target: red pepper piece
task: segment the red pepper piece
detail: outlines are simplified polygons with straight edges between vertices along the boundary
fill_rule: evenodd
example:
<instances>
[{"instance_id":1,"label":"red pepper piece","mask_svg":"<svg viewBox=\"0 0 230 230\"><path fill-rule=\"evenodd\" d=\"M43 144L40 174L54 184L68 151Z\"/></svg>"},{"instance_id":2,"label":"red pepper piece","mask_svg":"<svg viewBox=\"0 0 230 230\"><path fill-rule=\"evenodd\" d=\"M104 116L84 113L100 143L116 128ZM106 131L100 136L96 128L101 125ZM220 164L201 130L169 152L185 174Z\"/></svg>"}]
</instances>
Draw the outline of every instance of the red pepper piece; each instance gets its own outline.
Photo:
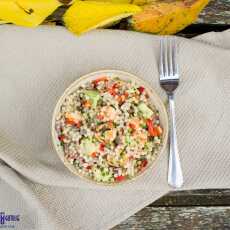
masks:
<instances>
[{"instance_id":1,"label":"red pepper piece","mask_svg":"<svg viewBox=\"0 0 230 230\"><path fill-rule=\"evenodd\" d=\"M132 123L129 123L129 127L134 130L136 129L136 125Z\"/></svg>"},{"instance_id":2,"label":"red pepper piece","mask_svg":"<svg viewBox=\"0 0 230 230\"><path fill-rule=\"evenodd\" d=\"M60 142L63 142L65 138L65 135L61 134L63 135L59 135L58 138Z\"/></svg>"},{"instance_id":3,"label":"red pepper piece","mask_svg":"<svg viewBox=\"0 0 230 230\"><path fill-rule=\"evenodd\" d=\"M67 118L66 117L65 122L66 124L75 125L76 124L74 120Z\"/></svg>"},{"instance_id":4,"label":"red pepper piece","mask_svg":"<svg viewBox=\"0 0 230 230\"><path fill-rule=\"evenodd\" d=\"M119 95L117 99L118 103L121 104L126 100L126 98L125 94L121 94L123 95Z\"/></svg>"},{"instance_id":5,"label":"red pepper piece","mask_svg":"<svg viewBox=\"0 0 230 230\"><path fill-rule=\"evenodd\" d=\"M124 94L127 99L129 95L128 92L125 92Z\"/></svg>"},{"instance_id":6,"label":"red pepper piece","mask_svg":"<svg viewBox=\"0 0 230 230\"><path fill-rule=\"evenodd\" d=\"M81 121L75 122L77 121L71 120L73 119L66 118L65 121L66 124L72 125L77 127L78 128L82 127L81 126Z\"/></svg>"},{"instance_id":7,"label":"red pepper piece","mask_svg":"<svg viewBox=\"0 0 230 230\"><path fill-rule=\"evenodd\" d=\"M146 122L147 128L148 126L148 131L150 135L150 136L155 137L153 136L158 136L157 131L153 125L153 121L151 119L147 119Z\"/></svg>"},{"instance_id":8,"label":"red pepper piece","mask_svg":"<svg viewBox=\"0 0 230 230\"><path fill-rule=\"evenodd\" d=\"M160 127L162 126L158 126L157 125L156 130L158 136L162 135L163 131L164 130Z\"/></svg>"},{"instance_id":9,"label":"red pepper piece","mask_svg":"<svg viewBox=\"0 0 230 230\"><path fill-rule=\"evenodd\" d=\"M104 151L105 145L104 143L100 143L99 147L100 151Z\"/></svg>"},{"instance_id":10,"label":"red pepper piece","mask_svg":"<svg viewBox=\"0 0 230 230\"><path fill-rule=\"evenodd\" d=\"M79 122L75 123L75 126L78 128L80 128L82 124L80 120Z\"/></svg>"},{"instance_id":11,"label":"red pepper piece","mask_svg":"<svg viewBox=\"0 0 230 230\"><path fill-rule=\"evenodd\" d=\"M138 89L138 90L140 93L141 95L144 91L146 89L142 86L141 85Z\"/></svg>"},{"instance_id":12,"label":"red pepper piece","mask_svg":"<svg viewBox=\"0 0 230 230\"><path fill-rule=\"evenodd\" d=\"M148 160L144 159L141 163L141 169L142 169L146 167L148 163Z\"/></svg>"},{"instance_id":13,"label":"red pepper piece","mask_svg":"<svg viewBox=\"0 0 230 230\"><path fill-rule=\"evenodd\" d=\"M104 82L109 80L108 79L106 76L101 76L103 77L99 77L98 79L92 81L92 82L96 88L96 86L97 86L99 82L104 81Z\"/></svg>"},{"instance_id":14,"label":"red pepper piece","mask_svg":"<svg viewBox=\"0 0 230 230\"><path fill-rule=\"evenodd\" d=\"M118 182L120 182L124 180L125 178L125 176L120 175L122 176L118 176L114 179Z\"/></svg>"},{"instance_id":15,"label":"red pepper piece","mask_svg":"<svg viewBox=\"0 0 230 230\"><path fill-rule=\"evenodd\" d=\"M116 96L117 95L117 91L118 87L119 87L117 83L114 83L111 88L108 89L108 91L112 96Z\"/></svg>"},{"instance_id":16,"label":"red pepper piece","mask_svg":"<svg viewBox=\"0 0 230 230\"><path fill-rule=\"evenodd\" d=\"M95 152L94 151L91 155L91 157L96 158L97 157L97 153Z\"/></svg>"}]
</instances>

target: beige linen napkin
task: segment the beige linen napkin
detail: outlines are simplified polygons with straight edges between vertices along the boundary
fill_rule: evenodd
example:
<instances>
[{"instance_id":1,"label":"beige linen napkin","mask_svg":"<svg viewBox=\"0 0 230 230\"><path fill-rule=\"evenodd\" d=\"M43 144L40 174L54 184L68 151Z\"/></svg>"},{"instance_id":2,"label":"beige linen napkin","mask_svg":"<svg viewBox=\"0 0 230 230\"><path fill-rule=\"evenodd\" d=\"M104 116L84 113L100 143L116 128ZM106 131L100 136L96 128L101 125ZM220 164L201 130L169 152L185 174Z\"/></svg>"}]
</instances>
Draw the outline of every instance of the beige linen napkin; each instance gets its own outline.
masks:
<instances>
[{"instance_id":1,"label":"beige linen napkin","mask_svg":"<svg viewBox=\"0 0 230 230\"><path fill-rule=\"evenodd\" d=\"M20 214L20 221L14 223L15 229L32 230L58 230L71 229L92 230L107 229L117 224L166 193L172 189L167 184L167 151L159 157L153 168L135 181L115 187L104 187L83 181L68 171L63 165L52 148L51 142L50 127L52 112L57 100L67 86L80 76L89 72L102 69L119 69L133 73L144 79L158 92L162 99L166 100L165 94L160 88L158 82L158 75L159 37L140 33L122 31L100 30L92 32L80 37L76 37L61 27L42 26L37 29L29 29L11 26L0 26L0 33L0 185L0 210L8 214ZM178 37L178 42L180 46L180 65L181 83L176 95L176 103L179 149L183 168L185 183L183 189L222 188L230 188L230 102L230 30L220 33L210 33L191 40Z\"/></svg>"}]
</instances>

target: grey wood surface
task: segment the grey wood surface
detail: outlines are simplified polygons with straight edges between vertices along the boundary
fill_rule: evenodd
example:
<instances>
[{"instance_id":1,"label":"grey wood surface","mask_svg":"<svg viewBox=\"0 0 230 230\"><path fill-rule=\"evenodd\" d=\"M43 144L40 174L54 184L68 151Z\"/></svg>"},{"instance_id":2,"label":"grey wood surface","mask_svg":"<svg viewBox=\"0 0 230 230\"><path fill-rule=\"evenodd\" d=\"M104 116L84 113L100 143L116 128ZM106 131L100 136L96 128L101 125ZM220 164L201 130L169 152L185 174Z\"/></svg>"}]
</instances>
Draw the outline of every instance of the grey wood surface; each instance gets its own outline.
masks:
<instances>
[{"instance_id":1,"label":"grey wood surface","mask_svg":"<svg viewBox=\"0 0 230 230\"><path fill-rule=\"evenodd\" d=\"M212 24L225 25L230 25L230 0L211 0L210 2L200 14L198 19L196 23Z\"/></svg>"},{"instance_id":2,"label":"grey wood surface","mask_svg":"<svg viewBox=\"0 0 230 230\"><path fill-rule=\"evenodd\" d=\"M230 208L230 189L214 190L209 190L205 189L207 190L195 190L185 191L171 192L153 203L149 206L158 207L163 206L172 207L193 206L229 206Z\"/></svg>"},{"instance_id":3,"label":"grey wood surface","mask_svg":"<svg viewBox=\"0 0 230 230\"><path fill-rule=\"evenodd\" d=\"M207 230L226 230L230 229L230 189L223 190L202 190L186 191L172 192L161 198L138 212L137 213L115 227L111 230L159 230L163 229L176 230Z\"/></svg>"},{"instance_id":4,"label":"grey wood surface","mask_svg":"<svg viewBox=\"0 0 230 230\"><path fill-rule=\"evenodd\" d=\"M157 207L147 207L122 223L112 230L157 230L161 229L170 230L196 230L200 229L205 230L219 230L230 229L230 207Z\"/></svg>"}]
</instances>

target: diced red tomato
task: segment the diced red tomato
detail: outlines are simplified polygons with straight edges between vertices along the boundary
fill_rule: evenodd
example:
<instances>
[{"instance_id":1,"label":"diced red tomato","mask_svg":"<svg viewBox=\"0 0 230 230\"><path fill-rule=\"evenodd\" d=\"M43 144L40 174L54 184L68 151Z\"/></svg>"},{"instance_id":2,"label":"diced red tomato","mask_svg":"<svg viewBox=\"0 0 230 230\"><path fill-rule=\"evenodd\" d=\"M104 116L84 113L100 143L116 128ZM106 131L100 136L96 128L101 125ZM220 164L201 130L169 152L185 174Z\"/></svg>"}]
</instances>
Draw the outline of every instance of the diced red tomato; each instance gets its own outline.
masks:
<instances>
[{"instance_id":1,"label":"diced red tomato","mask_svg":"<svg viewBox=\"0 0 230 230\"><path fill-rule=\"evenodd\" d=\"M121 104L126 100L126 96L123 94L124 95L119 95L117 99L118 103Z\"/></svg>"},{"instance_id":2,"label":"diced red tomato","mask_svg":"<svg viewBox=\"0 0 230 230\"><path fill-rule=\"evenodd\" d=\"M124 180L125 178L125 176L120 175L122 176L118 176L114 179L118 182L120 182Z\"/></svg>"},{"instance_id":3,"label":"diced red tomato","mask_svg":"<svg viewBox=\"0 0 230 230\"><path fill-rule=\"evenodd\" d=\"M76 123L75 122L75 126L78 128L80 128L82 124L80 121Z\"/></svg>"},{"instance_id":4,"label":"diced red tomato","mask_svg":"<svg viewBox=\"0 0 230 230\"><path fill-rule=\"evenodd\" d=\"M119 87L117 83L115 83L111 86L112 87L108 89L108 91L112 96L116 96L117 95L117 91L118 87Z\"/></svg>"},{"instance_id":5,"label":"diced red tomato","mask_svg":"<svg viewBox=\"0 0 230 230\"><path fill-rule=\"evenodd\" d=\"M146 122L147 128L148 126L148 131L151 137L152 136L153 138L153 136L157 136L157 131L154 126L153 123L154 122L150 119L147 119Z\"/></svg>"},{"instance_id":6,"label":"diced red tomato","mask_svg":"<svg viewBox=\"0 0 230 230\"><path fill-rule=\"evenodd\" d=\"M129 123L129 127L134 130L136 129L136 125L132 123Z\"/></svg>"},{"instance_id":7,"label":"diced red tomato","mask_svg":"<svg viewBox=\"0 0 230 230\"><path fill-rule=\"evenodd\" d=\"M162 130L161 126L154 127L153 122L151 119L147 119L146 122L147 128L148 126L148 131L151 137L152 136L158 136L162 135L163 131L163 128Z\"/></svg>"},{"instance_id":8,"label":"diced red tomato","mask_svg":"<svg viewBox=\"0 0 230 230\"><path fill-rule=\"evenodd\" d=\"M141 85L138 89L138 90L140 93L141 95L144 91L146 89L142 86Z\"/></svg>"},{"instance_id":9,"label":"diced red tomato","mask_svg":"<svg viewBox=\"0 0 230 230\"><path fill-rule=\"evenodd\" d=\"M100 151L104 151L105 145L104 143L100 143L99 147Z\"/></svg>"},{"instance_id":10,"label":"diced red tomato","mask_svg":"<svg viewBox=\"0 0 230 230\"><path fill-rule=\"evenodd\" d=\"M147 166L148 162L149 161L145 159L145 161L144 159L141 163L141 169L145 168Z\"/></svg>"},{"instance_id":11,"label":"diced red tomato","mask_svg":"<svg viewBox=\"0 0 230 230\"><path fill-rule=\"evenodd\" d=\"M73 119L67 118L65 119L65 123L71 125L75 125L76 123Z\"/></svg>"},{"instance_id":12,"label":"diced red tomato","mask_svg":"<svg viewBox=\"0 0 230 230\"><path fill-rule=\"evenodd\" d=\"M125 93L121 95L117 95L116 101L117 100L119 104L122 104L128 97L129 95L126 91Z\"/></svg>"},{"instance_id":13,"label":"diced red tomato","mask_svg":"<svg viewBox=\"0 0 230 230\"><path fill-rule=\"evenodd\" d=\"M108 92L113 96L117 95L116 94L115 89L108 89Z\"/></svg>"},{"instance_id":14,"label":"diced red tomato","mask_svg":"<svg viewBox=\"0 0 230 230\"><path fill-rule=\"evenodd\" d=\"M78 128L82 127L81 126L81 121L79 121L77 122L72 119L66 118L65 121L66 124L72 125L77 127Z\"/></svg>"},{"instance_id":15,"label":"diced red tomato","mask_svg":"<svg viewBox=\"0 0 230 230\"><path fill-rule=\"evenodd\" d=\"M91 157L96 158L97 157L97 153L96 152L92 152L94 153L91 153Z\"/></svg>"},{"instance_id":16,"label":"diced red tomato","mask_svg":"<svg viewBox=\"0 0 230 230\"><path fill-rule=\"evenodd\" d=\"M109 80L108 79L106 76L101 76L103 77L99 77L98 79L92 81L92 84L93 82L94 86L97 86L99 82L104 81L104 82Z\"/></svg>"},{"instance_id":17,"label":"diced red tomato","mask_svg":"<svg viewBox=\"0 0 230 230\"><path fill-rule=\"evenodd\" d=\"M113 89L115 89L119 87L118 83L114 83L112 86Z\"/></svg>"},{"instance_id":18,"label":"diced red tomato","mask_svg":"<svg viewBox=\"0 0 230 230\"><path fill-rule=\"evenodd\" d=\"M63 142L65 138L65 135L61 134L63 135L59 135L58 137L59 141Z\"/></svg>"},{"instance_id":19,"label":"diced red tomato","mask_svg":"<svg viewBox=\"0 0 230 230\"><path fill-rule=\"evenodd\" d=\"M92 167L93 166L89 165L85 168L88 170L92 168Z\"/></svg>"}]
</instances>

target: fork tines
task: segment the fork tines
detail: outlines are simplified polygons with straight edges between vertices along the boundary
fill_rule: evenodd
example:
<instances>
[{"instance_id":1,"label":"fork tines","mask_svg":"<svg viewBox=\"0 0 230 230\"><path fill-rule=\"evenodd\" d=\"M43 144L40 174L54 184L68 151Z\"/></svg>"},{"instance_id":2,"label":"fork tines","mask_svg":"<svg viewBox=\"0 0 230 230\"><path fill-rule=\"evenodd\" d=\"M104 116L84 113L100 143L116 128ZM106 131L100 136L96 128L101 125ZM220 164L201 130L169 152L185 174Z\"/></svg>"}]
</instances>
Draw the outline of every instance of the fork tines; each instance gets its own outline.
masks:
<instances>
[{"instance_id":1,"label":"fork tines","mask_svg":"<svg viewBox=\"0 0 230 230\"><path fill-rule=\"evenodd\" d=\"M175 37L166 36L162 38L161 37L160 44L160 81L169 80L179 80L178 70L177 51L177 46Z\"/></svg>"}]
</instances>

